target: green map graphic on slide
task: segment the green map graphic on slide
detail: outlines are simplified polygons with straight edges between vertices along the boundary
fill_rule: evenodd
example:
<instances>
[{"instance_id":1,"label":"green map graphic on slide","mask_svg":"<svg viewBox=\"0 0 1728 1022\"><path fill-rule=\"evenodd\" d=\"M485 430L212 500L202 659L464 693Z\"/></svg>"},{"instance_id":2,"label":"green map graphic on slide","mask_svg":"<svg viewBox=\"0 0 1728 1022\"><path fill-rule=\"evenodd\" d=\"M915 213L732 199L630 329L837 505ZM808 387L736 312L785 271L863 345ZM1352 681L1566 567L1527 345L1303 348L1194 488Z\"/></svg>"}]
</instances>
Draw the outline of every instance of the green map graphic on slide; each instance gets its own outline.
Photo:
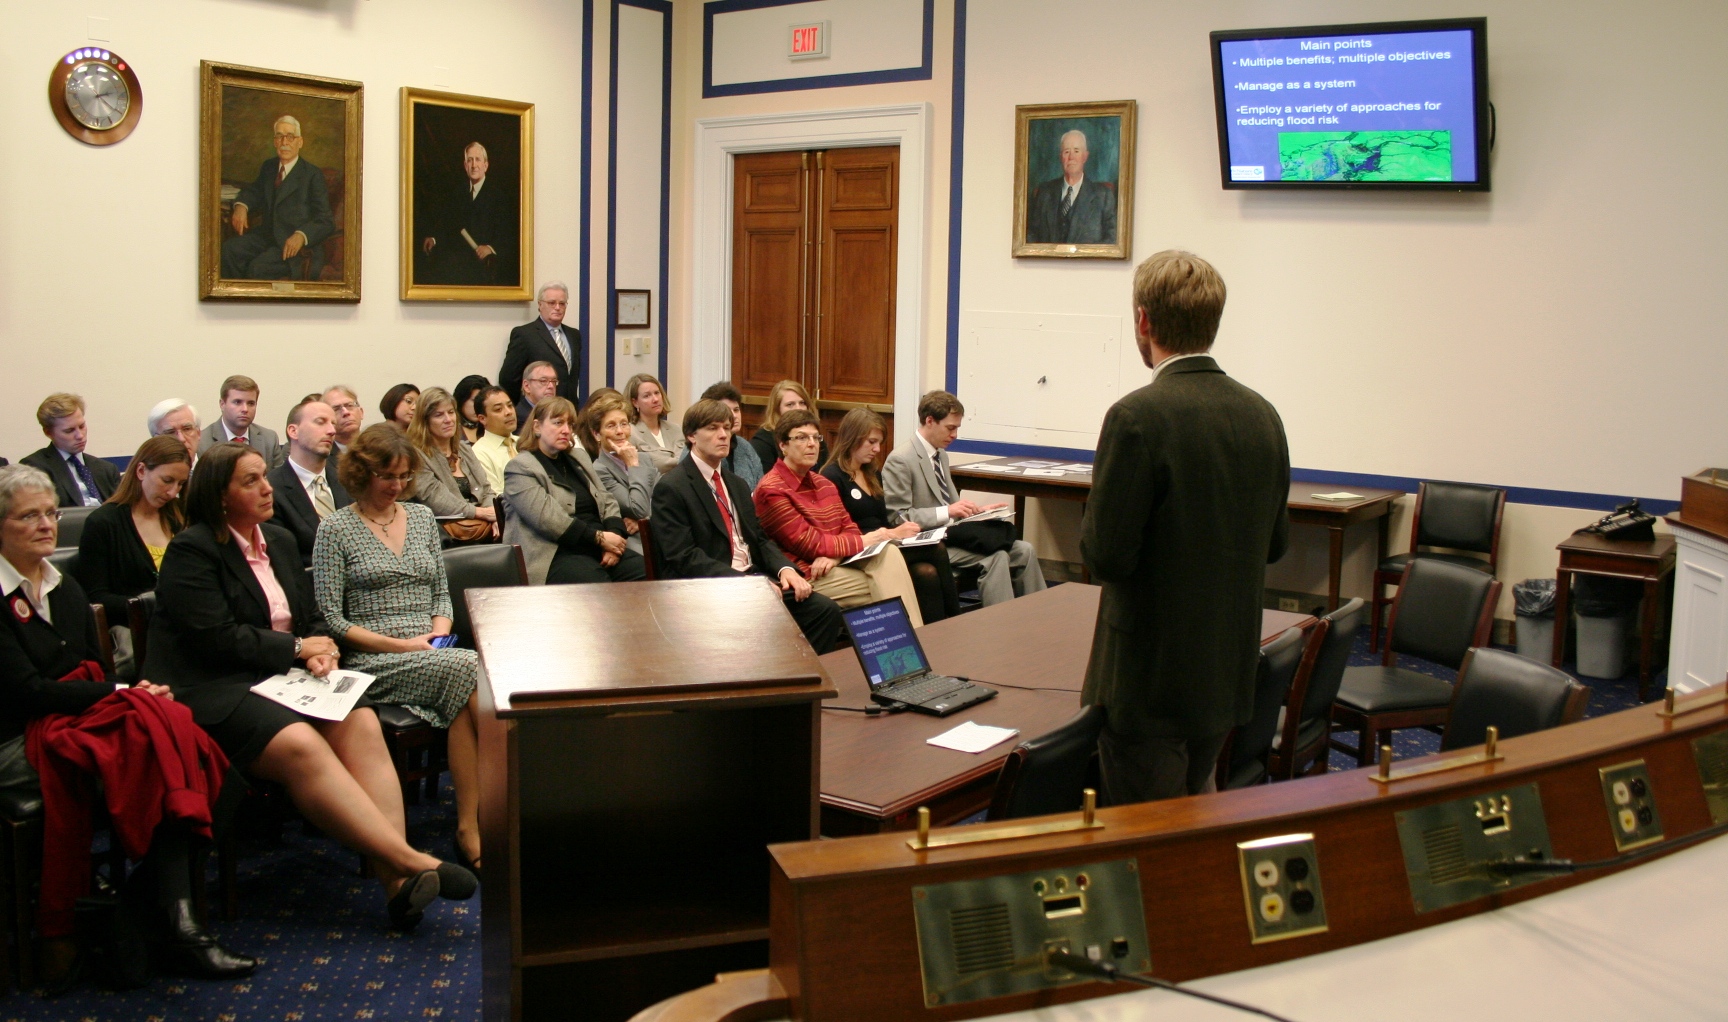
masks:
<instances>
[{"instance_id":1,"label":"green map graphic on slide","mask_svg":"<svg viewBox=\"0 0 1728 1022\"><path fill-rule=\"evenodd\" d=\"M909 648L886 651L877 658L877 666L885 680L896 678L920 669L923 665L916 651Z\"/></svg>"},{"instance_id":2,"label":"green map graphic on slide","mask_svg":"<svg viewBox=\"0 0 1728 1022\"><path fill-rule=\"evenodd\" d=\"M1442 130L1424 131L1297 132L1280 132L1278 136L1282 181L1452 181L1451 132Z\"/></svg>"}]
</instances>

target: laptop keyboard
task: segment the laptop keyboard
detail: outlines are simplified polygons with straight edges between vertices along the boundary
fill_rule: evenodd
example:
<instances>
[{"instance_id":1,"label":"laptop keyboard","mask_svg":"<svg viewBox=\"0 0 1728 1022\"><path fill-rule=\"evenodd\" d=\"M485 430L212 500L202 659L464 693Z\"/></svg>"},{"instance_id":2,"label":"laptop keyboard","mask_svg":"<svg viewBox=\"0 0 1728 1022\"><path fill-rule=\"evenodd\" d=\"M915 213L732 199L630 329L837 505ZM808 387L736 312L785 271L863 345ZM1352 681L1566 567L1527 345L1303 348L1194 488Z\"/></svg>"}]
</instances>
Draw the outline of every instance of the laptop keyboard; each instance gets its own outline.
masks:
<instances>
[{"instance_id":1,"label":"laptop keyboard","mask_svg":"<svg viewBox=\"0 0 1728 1022\"><path fill-rule=\"evenodd\" d=\"M944 676L932 675L915 681L899 683L883 691L883 695L901 702L922 704L958 689L965 684L958 679Z\"/></svg>"}]
</instances>

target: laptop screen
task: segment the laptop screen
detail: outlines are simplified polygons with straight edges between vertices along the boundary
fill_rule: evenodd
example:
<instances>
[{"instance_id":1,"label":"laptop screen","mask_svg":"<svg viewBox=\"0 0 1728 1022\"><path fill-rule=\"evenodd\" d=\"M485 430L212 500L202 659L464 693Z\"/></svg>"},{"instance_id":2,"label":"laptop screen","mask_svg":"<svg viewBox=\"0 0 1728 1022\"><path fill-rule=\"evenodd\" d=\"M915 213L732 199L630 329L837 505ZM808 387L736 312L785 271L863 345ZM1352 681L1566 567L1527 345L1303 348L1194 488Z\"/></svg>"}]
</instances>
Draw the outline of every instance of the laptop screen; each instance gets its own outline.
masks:
<instances>
[{"instance_id":1,"label":"laptop screen","mask_svg":"<svg viewBox=\"0 0 1728 1022\"><path fill-rule=\"evenodd\" d=\"M865 675L872 690L906 676L926 671L928 666L901 599L897 597L843 612L843 617Z\"/></svg>"}]
</instances>

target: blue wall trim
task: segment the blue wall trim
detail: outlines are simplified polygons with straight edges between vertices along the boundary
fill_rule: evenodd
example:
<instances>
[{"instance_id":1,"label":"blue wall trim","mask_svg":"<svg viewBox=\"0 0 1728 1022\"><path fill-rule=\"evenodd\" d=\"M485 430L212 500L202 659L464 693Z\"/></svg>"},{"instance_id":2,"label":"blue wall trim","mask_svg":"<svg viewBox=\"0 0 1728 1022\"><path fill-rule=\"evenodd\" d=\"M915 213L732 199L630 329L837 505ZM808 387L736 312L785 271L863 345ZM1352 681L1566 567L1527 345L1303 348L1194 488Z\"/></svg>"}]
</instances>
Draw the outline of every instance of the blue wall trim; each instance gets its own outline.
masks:
<instances>
[{"instance_id":1,"label":"blue wall trim","mask_svg":"<svg viewBox=\"0 0 1728 1022\"><path fill-rule=\"evenodd\" d=\"M582 363L578 373L578 396L585 401L591 370L587 340L591 332L591 275L590 264L592 185L591 181L593 77L593 28L594 0L583 0L583 35L581 101L581 165L579 173L579 255L578 316Z\"/></svg>"},{"instance_id":2,"label":"blue wall trim","mask_svg":"<svg viewBox=\"0 0 1728 1022\"><path fill-rule=\"evenodd\" d=\"M934 0L923 0L922 61L921 66L865 72L719 85L712 84L713 26L716 15L756 9L807 3L811 0L715 0L704 5L703 44L703 98L817 89L930 79L932 75Z\"/></svg>"},{"instance_id":3,"label":"blue wall trim","mask_svg":"<svg viewBox=\"0 0 1728 1022\"><path fill-rule=\"evenodd\" d=\"M947 322L945 358L945 388L951 393L957 392L959 341L964 148L966 29L968 0L955 0L953 53L949 212Z\"/></svg>"},{"instance_id":4,"label":"blue wall trim","mask_svg":"<svg viewBox=\"0 0 1728 1022\"><path fill-rule=\"evenodd\" d=\"M616 387L616 328L617 167L619 6L631 6L661 14L663 23L662 54L662 107L661 111L658 287L654 298L658 306L657 368L662 387L667 387L668 353L667 296L669 285L670 169L672 43L673 33L671 0L612 0L609 51L609 116L607 282L606 304L607 338L606 372L607 386Z\"/></svg>"},{"instance_id":5,"label":"blue wall trim","mask_svg":"<svg viewBox=\"0 0 1728 1022\"><path fill-rule=\"evenodd\" d=\"M1628 494L1609 494L1502 485L1509 503L1610 512L1633 497ZM1092 450L974 440L956 439L949 449L961 453L986 454L997 457L1031 457L1078 462L1092 463L1096 456ZM1420 478L1292 467L1292 481L1331 486L1353 486L1403 490L1411 495L1417 492ZM1670 499L1639 497L1640 506L1650 514L1663 515L1679 510L1679 501Z\"/></svg>"}]
</instances>

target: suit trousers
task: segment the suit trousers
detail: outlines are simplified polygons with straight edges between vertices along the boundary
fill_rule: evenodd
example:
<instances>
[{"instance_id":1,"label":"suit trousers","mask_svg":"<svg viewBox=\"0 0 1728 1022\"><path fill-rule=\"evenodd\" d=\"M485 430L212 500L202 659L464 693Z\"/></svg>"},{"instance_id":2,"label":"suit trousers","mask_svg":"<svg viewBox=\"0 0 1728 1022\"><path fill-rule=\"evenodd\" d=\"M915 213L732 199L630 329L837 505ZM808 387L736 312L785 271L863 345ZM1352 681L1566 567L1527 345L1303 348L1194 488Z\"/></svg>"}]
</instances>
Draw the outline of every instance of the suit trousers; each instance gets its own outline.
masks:
<instances>
[{"instance_id":1,"label":"suit trousers","mask_svg":"<svg viewBox=\"0 0 1728 1022\"><path fill-rule=\"evenodd\" d=\"M901 597L914 627L922 627L924 622L912 579L898 548L890 546L874 557L854 565L836 566L811 584L817 592L827 597L844 610L897 596Z\"/></svg>"},{"instance_id":2,"label":"suit trousers","mask_svg":"<svg viewBox=\"0 0 1728 1022\"><path fill-rule=\"evenodd\" d=\"M577 584L616 581L645 581L645 563L641 554L627 550L613 566L602 566L599 556L561 550L555 554L547 573L546 584Z\"/></svg>"},{"instance_id":3,"label":"suit trousers","mask_svg":"<svg viewBox=\"0 0 1728 1022\"><path fill-rule=\"evenodd\" d=\"M1125 735L1112 731L1107 724L1100 736L1099 745L1101 776L1105 805L1122 805L1212 792L1216 790L1216 764L1229 732L1197 739Z\"/></svg>"},{"instance_id":4,"label":"suit trousers","mask_svg":"<svg viewBox=\"0 0 1728 1022\"><path fill-rule=\"evenodd\" d=\"M782 597L784 605L816 653L821 655L834 649L843 625L838 605L832 600L818 592L814 592L803 601L798 601L790 591L785 591Z\"/></svg>"},{"instance_id":5,"label":"suit trousers","mask_svg":"<svg viewBox=\"0 0 1728 1022\"><path fill-rule=\"evenodd\" d=\"M982 570L978 585L983 606L989 606L1045 589L1046 585L1034 546L1023 540L1016 540L1009 550L983 555L948 545L950 563L957 568L980 566Z\"/></svg>"},{"instance_id":6,"label":"suit trousers","mask_svg":"<svg viewBox=\"0 0 1728 1022\"><path fill-rule=\"evenodd\" d=\"M225 279L288 279L292 273L291 265L282 258L282 245L275 242L268 233L255 228L243 235L229 238L222 245L222 274Z\"/></svg>"}]
</instances>

